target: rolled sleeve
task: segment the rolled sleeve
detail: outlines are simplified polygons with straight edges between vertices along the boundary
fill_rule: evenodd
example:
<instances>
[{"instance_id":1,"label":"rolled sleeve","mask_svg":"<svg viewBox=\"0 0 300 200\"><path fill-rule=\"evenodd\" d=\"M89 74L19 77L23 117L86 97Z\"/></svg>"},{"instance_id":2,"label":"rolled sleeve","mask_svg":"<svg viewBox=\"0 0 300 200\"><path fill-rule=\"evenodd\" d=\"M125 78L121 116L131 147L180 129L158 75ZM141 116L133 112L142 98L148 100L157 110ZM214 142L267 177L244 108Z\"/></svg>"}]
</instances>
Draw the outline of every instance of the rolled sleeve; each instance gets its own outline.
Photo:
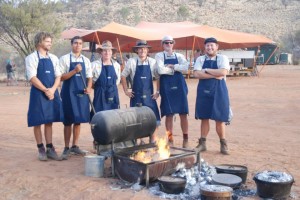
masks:
<instances>
[{"instance_id":1,"label":"rolled sleeve","mask_svg":"<svg viewBox=\"0 0 300 200\"><path fill-rule=\"evenodd\" d=\"M156 63L158 72L160 75L166 74L167 75L172 75L174 74L174 70L165 66L164 61L164 53L162 52L158 53L155 56Z\"/></svg>"},{"instance_id":2,"label":"rolled sleeve","mask_svg":"<svg viewBox=\"0 0 300 200\"><path fill-rule=\"evenodd\" d=\"M178 60L178 64L175 64L174 66L174 70L177 71L187 71L189 66L189 62L187 62L187 61L184 56L184 55L176 53L177 58Z\"/></svg>"},{"instance_id":3,"label":"rolled sleeve","mask_svg":"<svg viewBox=\"0 0 300 200\"><path fill-rule=\"evenodd\" d=\"M194 70L198 70L198 71L202 70L202 69L204 62L203 56L201 56L197 58L195 63L194 66Z\"/></svg>"},{"instance_id":4,"label":"rolled sleeve","mask_svg":"<svg viewBox=\"0 0 300 200\"><path fill-rule=\"evenodd\" d=\"M125 67L122 72L121 76L126 77L128 77L131 73L132 69L131 71L132 62L133 64L133 59L129 59L126 64Z\"/></svg>"},{"instance_id":5,"label":"rolled sleeve","mask_svg":"<svg viewBox=\"0 0 300 200\"><path fill-rule=\"evenodd\" d=\"M220 61L219 68L222 69L227 69L225 70L230 71L230 66L228 57L224 55L220 55L222 59L220 59Z\"/></svg>"},{"instance_id":6,"label":"rolled sleeve","mask_svg":"<svg viewBox=\"0 0 300 200\"><path fill-rule=\"evenodd\" d=\"M69 58L69 56L65 55L61 57L60 56L59 62L59 66L61 74L67 73L69 70L68 65L70 65L66 63L70 63Z\"/></svg>"},{"instance_id":7,"label":"rolled sleeve","mask_svg":"<svg viewBox=\"0 0 300 200\"><path fill-rule=\"evenodd\" d=\"M100 75L101 73L102 67L102 63L100 59L100 61L98 60L91 63L91 65L93 70L92 71L93 82L95 83Z\"/></svg>"},{"instance_id":8,"label":"rolled sleeve","mask_svg":"<svg viewBox=\"0 0 300 200\"><path fill-rule=\"evenodd\" d=\"M26 57L25 62L26 67L26 71L28 79L29 80L34 77L37 76L38 59L37 56L35 58L34 54L30 54L30 55Z\"/></svg>"},{"instance_id":9,"label":"rolled sleeve","mask_svg":"<svg viewBox=\"0 0 300 200\"><path fill-rule=\"evenodd\" d=\"M92 78L93 76L92 72L92 68L90 60L88 58L84 58L84 63L85 61L84 65L85 63L86 73L86 77L88 78Z\"/></svg>"}]
</instances>

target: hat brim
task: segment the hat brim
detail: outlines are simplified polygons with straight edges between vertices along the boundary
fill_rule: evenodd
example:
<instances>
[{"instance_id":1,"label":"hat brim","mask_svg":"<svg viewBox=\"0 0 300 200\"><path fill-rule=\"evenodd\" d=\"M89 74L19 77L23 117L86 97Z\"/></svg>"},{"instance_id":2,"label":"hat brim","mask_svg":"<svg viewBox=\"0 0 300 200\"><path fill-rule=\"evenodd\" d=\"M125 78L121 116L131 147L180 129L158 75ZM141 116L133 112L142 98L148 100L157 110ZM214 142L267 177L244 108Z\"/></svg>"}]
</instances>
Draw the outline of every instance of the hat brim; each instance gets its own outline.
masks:
<instances>
[{"instance_id":1,"label":"hat brim","mask_svg":"<svg viewBox=\"0 0 300 200\"><path fill-rule=\"evenodd\" d=\"M99 49L103 50L107 50L112 49L110 50L115 50L117 48L111 47L100 47Z\"/></svg>"},{"instance_id":2,"label":"hat brim","mask_svg":"<svg viewBox=\"0 0 300 200\"><path fill-rule=\"evenodd\" d=\"M135 52L136 52L138 48L149 48L147 49L153 48L151 46L147 45L139 45L141 46L136 46L132 47L132 51Z\"/></svg>"},{"instance_id":3,"label":"hat brim","mask_svg":"<svg viewBox=\"0 0 300 200\"><path fill-rule=\"evenodd\" d=\"M109 49L114 50L116 50L116 48L107 47L101 48L100 47L96 49L96 51L109 50Z\"/></svg>"}]
</instances>

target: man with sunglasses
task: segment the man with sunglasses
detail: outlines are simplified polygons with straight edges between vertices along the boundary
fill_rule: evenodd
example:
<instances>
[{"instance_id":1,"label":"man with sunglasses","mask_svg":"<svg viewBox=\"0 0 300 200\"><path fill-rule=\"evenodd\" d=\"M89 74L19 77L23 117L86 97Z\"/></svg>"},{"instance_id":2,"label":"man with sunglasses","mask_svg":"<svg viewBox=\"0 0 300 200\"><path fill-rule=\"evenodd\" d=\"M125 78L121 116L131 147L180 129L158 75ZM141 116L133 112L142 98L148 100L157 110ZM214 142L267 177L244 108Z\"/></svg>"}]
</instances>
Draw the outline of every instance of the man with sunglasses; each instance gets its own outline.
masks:
<instances>
[{"instance_id":1,"label":"man with sunglasses","mask_svg":"<svg viewBox=\"0 0 300 200\"><path fill-rule=\"evenodd\" d=\"M216 121L216 131L219 137L220 141L220 152L223 154L228 155L229 153L227 145L225 138L225 123L229 122L230 114L229 99L227 87L225 82L227 73L230 69L229 61L227 57L223 55L217 54L218 48L218 41L214 38L207 38L204 43L205 51L205 55L199 57L196 61L194 68L194 77L199 79L197 90L196 107L195 118L201 120L201 137L199 140L199 145L195 148L199 151L206 151L206 138L209 132L209 119Z\"/></svg>"},{"instance_id":2,"label":"man with sunglasses","mask_svg":"<svg viewBox=\"0 0 300 200\"><path fill-rule=\"evenodd\" d=\"M160 108L162 117L166 116L165 123L167 136L170 144L173 145L173 118L175 114L179 114L181 123L181 127L183 135L183 148L188 148L188 124L187 115L189 112L188 107L188 103L187 99L188 89L184 78L181 72L183 71L187 71L189 64L183 55L178 53L174 53L173 49L175 42L172 36L164 36L162 40L162 44L164 51L156 54L155 57L157 63L158 71L160 75L160 85L161 103Z\"/></svg>"}]
</instances>

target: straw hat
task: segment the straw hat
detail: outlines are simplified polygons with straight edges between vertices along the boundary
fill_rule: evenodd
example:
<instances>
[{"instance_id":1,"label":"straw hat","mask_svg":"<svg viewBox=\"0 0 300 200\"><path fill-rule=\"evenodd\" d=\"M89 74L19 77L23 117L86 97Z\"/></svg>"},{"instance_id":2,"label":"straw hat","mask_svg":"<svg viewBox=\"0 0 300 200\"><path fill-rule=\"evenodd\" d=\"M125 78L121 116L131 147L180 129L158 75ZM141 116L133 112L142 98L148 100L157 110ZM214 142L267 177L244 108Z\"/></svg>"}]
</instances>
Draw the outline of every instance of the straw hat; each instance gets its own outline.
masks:
<instances>
[{"instance_id":1,"label":"straw hat","mask_svg":"<svg viewBox=\"0 0 300 200\"><path fill-rule=\"evenodd\" d=\"M107 40L103 41L102 43L97 49L103 50L112 49L110 50L115 50L115 48L113 47L111 42Z\"/></svg>"},{"instance_id":2,"label":"straw hat","mask_svg":"<svg viewBox=\"0 0 300 200\"><path fill-rule=\"evenodd\" d=\"M175 45L175 41L172 36L168 35L167 35L163 37L161 43L162 45L164 41L173 41Z\"/></svg>"},{"instance_id":3,"label":"straw hat","mask_svg":"<svg viewBox=\"0 0 300 200\"><path fill-rule=\"evenodd\" d=\"M139 40L136 42L136 46L133 46L132 48L133 52L137 52L137 49L140 48L150 48L152 47L148 45L147 42L148 41L143 40Z\"/></svg>"}]
</instances>

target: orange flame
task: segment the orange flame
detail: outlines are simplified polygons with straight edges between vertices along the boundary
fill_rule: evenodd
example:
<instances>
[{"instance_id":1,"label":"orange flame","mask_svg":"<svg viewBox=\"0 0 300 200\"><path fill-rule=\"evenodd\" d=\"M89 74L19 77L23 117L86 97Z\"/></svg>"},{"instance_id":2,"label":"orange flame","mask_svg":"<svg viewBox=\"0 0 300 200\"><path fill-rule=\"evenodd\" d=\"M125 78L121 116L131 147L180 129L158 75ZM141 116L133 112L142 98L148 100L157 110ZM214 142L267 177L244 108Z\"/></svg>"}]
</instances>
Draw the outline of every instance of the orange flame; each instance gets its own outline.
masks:
<instances>
[{"instance_id":1,"label":"orange flame","mask_svg":"<svg viewBox=\"0 0 300 200\"><path fill-rule=\"evenodd\" d=\"M130 156L131 159L141 162L145 163L149 163L152 162L169 158L171 153L170 154L170 149L166 139L160 138L159 140L158 138L156 145L158 147L152 149L144 150L139 151Z\"/></svg>"},{"instance_id":2,"label":"orange flame","mask_svg":"<svg viewBox=\"0 0 300 200\"><path fill-rule=\"evenodd\" d=\"M159 159L165 159L169 158L171 153L170 154L170 149L166 139L160 138L159 138L157 142L157 148L158 146L157 152L159 155Z\"/></svg>"}]
</instances>

